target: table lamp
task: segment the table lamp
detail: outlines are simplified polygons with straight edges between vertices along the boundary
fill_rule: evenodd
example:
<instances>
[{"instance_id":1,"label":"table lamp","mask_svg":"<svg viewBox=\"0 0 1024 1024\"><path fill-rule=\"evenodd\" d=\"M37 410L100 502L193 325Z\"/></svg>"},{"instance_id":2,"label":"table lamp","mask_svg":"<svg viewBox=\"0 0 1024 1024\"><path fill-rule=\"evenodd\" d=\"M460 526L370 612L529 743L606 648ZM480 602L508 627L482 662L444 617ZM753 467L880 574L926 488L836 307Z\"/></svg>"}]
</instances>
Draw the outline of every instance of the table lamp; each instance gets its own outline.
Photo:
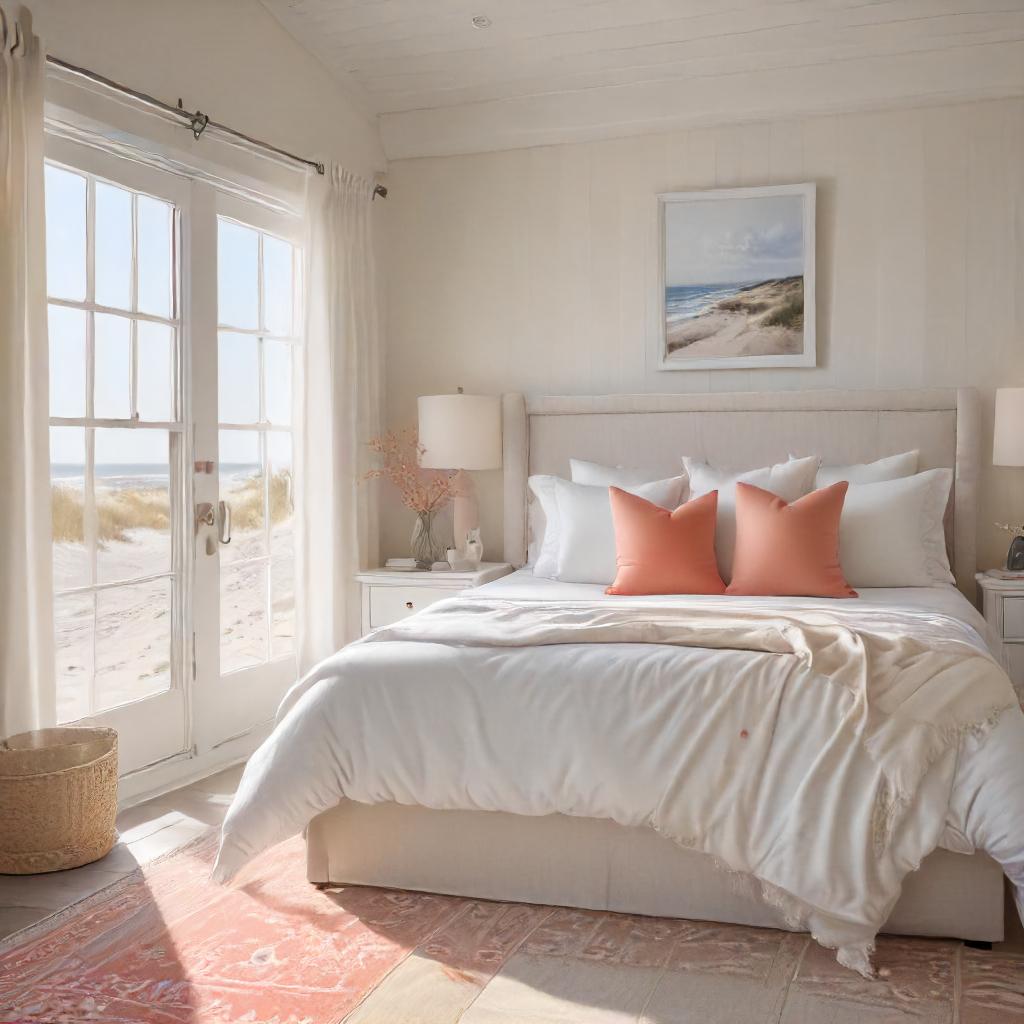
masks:
<instances>
[{"instance_id":1,"label":"table lamp","mask_svg":"<svg viewBox=\"0 0 1024 1024\"><path fill-rule=\"evenodd\" d=\"M996 393L994 441L992 461L995 466L1024 467L1024 388L997 388ZM1024 571L1024 527L997 523L1014 535L1007 556L1006 569L1012 571Z\"/></svg>"},{"instance_id":2,"label":"table lamp","mask_svg":"<svg viewBox=\"0 0 1024 1024\"><path fill-rule=\"evenodd\" d=\"M421 450L420 464L424 468L458 470L456 483L459 491L453 502L455 548L461 560L478 564L482 547L475 547L479 540L479 510L474 483L467 471L500 468L502 463L501 410L500 396L464 394L461 386L456 394L421 396L418 400L418 434ZM472 541L475 548L467 550L467 544Z\"/></svg>"}]
</instances>

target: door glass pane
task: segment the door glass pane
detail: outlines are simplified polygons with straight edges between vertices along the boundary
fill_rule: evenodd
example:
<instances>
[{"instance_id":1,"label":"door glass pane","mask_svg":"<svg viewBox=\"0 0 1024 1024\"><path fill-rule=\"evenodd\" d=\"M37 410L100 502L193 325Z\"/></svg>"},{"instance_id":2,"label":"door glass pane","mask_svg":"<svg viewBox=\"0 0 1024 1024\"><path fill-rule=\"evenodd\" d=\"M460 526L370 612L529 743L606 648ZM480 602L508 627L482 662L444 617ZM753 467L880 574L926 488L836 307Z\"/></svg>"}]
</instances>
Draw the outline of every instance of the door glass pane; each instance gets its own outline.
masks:
<instances>
[{"instance_id":1,"label":"door glass pane","mask_svg":"<svg viewBox=\"0 0 1024 1024\"><path fill-rule=\"evenodd\" d=\"M95 432L95 486L97 513L97 572L100 583L126 580L169 571L171 566L169 459L169 435L167 431L150 429L97 428Z\"/></svg>"},{"instance_id":2,"label":"door glass pane","mask_svg":"<svg viewBox=\"0 0 1024 1024\"><path fill-rule=\"evenodd\" d=\"M268 421L276 425L286 426L291 424L292 346L284 342L265 340L263 344L266 417Z\"/></svg>"},{"instance_id":3,"label":"door glass pane","mask_svg":"<svg viewBox=\"0 0 1024 1024\"><path fill-rule=\"evenodd\" d=\"M171 651L171 580L162 579L139 584L101 590L96 593L96 702L98 710L108 709L167 690L170 685Z\"/></svg>"},{"instance_id":4,"label":"door glass pane","mask_svg":"<svg viewBox=\"0 0 1024 1024\"><path fill-rule=\"evenodd\" d=\"M54 586L56 592L89 585L91 581L91 562L85 540L85 486L86 444L85 429L80 427L50 427L50 458Z\"/></svg>"},{"instance_id":5,"label":"door glass pane","mask_svg":"<svg viewBox=\"0 0 1024 1024\"><path fill-rule=\"evenodd\" d=\"M83 417L86 413L86 314L83 310L51 305L48 309L49 358L50 366L50 415L58 417Z\"/></svg>"},{"instance_id":6,"label":"door glass pane","mask_svg":"<svg viewBox=\"0 0 1024 1024\"><path fill-rule=\"evenodd\" d=\"M264 501L264 481L260 453L260 434L256 431L221 430L219 436L220 455L219 486L221 499L229 503L232 511L232 542L228 545L222 545L220 551L222 564L266 555Z\"/></svg>"},{"instance_id":7,"label":"door glass pane","mask_svg":"<svg viewBox=\"0 0 1024 1024\"><path fill-rule=\"evenodd\" d=\"M86 298L86 179L82 176L48 164L45 168L46 245L47 253L47 291L51 297L81 301Z\"/></svg>"},{"instance_id":8,"label":"door glass pane","mask_svg":"<svg viewBox=\"0 0 1024 1024\"><path fill-rule=\"evenodd\" d=\"M221 675L267 661L267 639L266 606L267 564L262 560L221 567Z\"/></svg>"},{"instance_id":9,"label":"door glass pane","mask_svg":"<svg viewBox=\"0 0 1024 1024\"><path fill-rule=\"evenodd\" d=\"M291 435L280 432L268 432L267 441L270 482L270 504L272 525L271 540L271 655L276 658L292 653L294 649L295 627L294 571L294 503L291 448Z\"/></svg>"},{"instance_id":10,"label":"door glass pane","mask_svg":"<svg viewBox=\"0 0 1024 1024\"><path fill-rule=\"evenodd\" d=\"M171 272L172 260L172 205L144 195L139 195L137 201L137 225L138 308L141 312L163 317L170 317L172 310L171 294L172 278Z\"/></svg>"},{"instance_id":11,"label":"door glass pane","mask_svg":"<svg viewBox=\"0 0 1024 1024\"><path fill-rule=\"evenodd\" d=\"M137 327L138 342L137 347L138 372L137 387L138 391L137 400L138 411L142 420L147 421L167 422L172 420L172 361L174 330L171 326L139 320Z\"/></svg>"},{"instance_id":12,"label":"door glass pane","mask_svg":"<svg viewBox=\"0 0 1024 1024\"><path fill-rule=\"evenodd\" d=\"M130 419L131 339L131 322L127 318L110 314L97 314L94 319L95 354L94 415L99 418L114 419Z\"/></svg>"},{"instance_id":13,"label":"door glass pane","mask_svg":"<svg viewBox=\"0 0 1024 1024\"><path fill-rule=\"evenodd\" d=\"M221 218L218 222L218 323L239 328L254 329L259 327L258 232Z\"/></svg>"},{"instance_id":14,"label":"door glass pane","mask_svg":"<svg viewBox=\"0 0 1024 1024\"><path fill-rule=\"evenodd\" d=\"M80 719L90 714L90 690L92 677L93 657L94 594L90 593L56 597L54 604L57 689L57 720L62 723Z\"/></svg>"},{"instance_id":15,"label":"door glass pane","mask_svg":"<svg viewBox=\"0 0 1024 1024\"><path fill-rule=\"evenodd\" d=\"M95 187L95 300L98 304L127 310L131 309L132 213L132 194L124 189L97 181Z\"/></svg>"},{"instance_id":16,"label":"door glass pane","mask_svg":"<svg viewBox=\"0 0 1024 1024\"><path fill-rule=\"evenodd\" d=\"M264 325L269 334L288 335L293 334L292 319L292 304L293 288L292 275L293 247L288 242L264 234L263 247L264 302Z\"/></svg>"},{"instance_id":17,"label":"door glass pane","mask_svg":"<svg viewBox=\"0 0 1024 1024\"><path fill-rule=\"evenodd\" d=\"M259 421L259 343L256 337L225 332L219 334L218 361L218 395L219 407L218 418L221 423L234 423L238 424L255 423Z\"/></svg>"}]
</instances>

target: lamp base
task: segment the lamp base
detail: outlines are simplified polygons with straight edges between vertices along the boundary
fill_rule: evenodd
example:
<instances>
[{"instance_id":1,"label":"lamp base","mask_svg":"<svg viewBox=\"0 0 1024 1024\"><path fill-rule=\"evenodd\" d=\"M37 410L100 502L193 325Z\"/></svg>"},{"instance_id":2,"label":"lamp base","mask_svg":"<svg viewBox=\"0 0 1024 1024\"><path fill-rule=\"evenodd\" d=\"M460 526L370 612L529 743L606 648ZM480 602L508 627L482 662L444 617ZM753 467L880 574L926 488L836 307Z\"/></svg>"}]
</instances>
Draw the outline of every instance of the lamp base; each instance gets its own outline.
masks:
<instances>
[{"instance_id":1,"label":"lamp base","mask_svg":"<svg viewBox=\"0 0 1024 1024\"><path fill-rule=\"evenodd\" d=\"M478 567L482 560L483 548L480 536L479 517L479 508L475 485L471 476L465 471L461 470L454 476L459 493L453 500L454 547L462 564L468 563L474 568Z\"/></svg>"},{"instance_id":2,"label":"lamp base","mask_svg":"<svg viewBox=\"0 0 1024 1024\"><path fill-rule=\"evenodd\" d=\"M1024 536L1015 536L1011 542L1007 555L1006 564L1007 571L1024 571Z\"/></svg>"}]
</instances>

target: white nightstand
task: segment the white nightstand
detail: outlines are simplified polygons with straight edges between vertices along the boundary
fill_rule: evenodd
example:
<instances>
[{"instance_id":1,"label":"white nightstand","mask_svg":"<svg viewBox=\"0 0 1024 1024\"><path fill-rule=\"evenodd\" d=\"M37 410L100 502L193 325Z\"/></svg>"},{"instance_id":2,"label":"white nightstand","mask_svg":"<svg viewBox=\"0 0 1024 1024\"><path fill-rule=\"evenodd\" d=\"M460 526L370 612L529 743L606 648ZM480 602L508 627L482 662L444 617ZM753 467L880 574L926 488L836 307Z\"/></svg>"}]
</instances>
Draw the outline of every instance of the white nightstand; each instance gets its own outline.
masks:
<instances>
[{"instance_id":1,"label":"white nightstand","mask_svg":"<svg viewBox=\"0 0 1024 1024\"><path fill-rule=\"evenodd\" d=\"M975 577L983 593L983 610L986 620L1002 643L1001 660L1019 695L1024 699L1024 580L1006 580L980 573Z\"/></svg>"},{"instance_id":2,"label":"white nightstand","mask_svg":"<svg viewBox=\"0 0 1024 1024\"><path fill-rule=\"evenodd\" d=\"M513 571L509 563L484 563L476 571L406 571L382 568L357 574L356 578L361 585L362 597L362 634L406 617L438 601L499 578Z\"/></svg>"}]
</instances>

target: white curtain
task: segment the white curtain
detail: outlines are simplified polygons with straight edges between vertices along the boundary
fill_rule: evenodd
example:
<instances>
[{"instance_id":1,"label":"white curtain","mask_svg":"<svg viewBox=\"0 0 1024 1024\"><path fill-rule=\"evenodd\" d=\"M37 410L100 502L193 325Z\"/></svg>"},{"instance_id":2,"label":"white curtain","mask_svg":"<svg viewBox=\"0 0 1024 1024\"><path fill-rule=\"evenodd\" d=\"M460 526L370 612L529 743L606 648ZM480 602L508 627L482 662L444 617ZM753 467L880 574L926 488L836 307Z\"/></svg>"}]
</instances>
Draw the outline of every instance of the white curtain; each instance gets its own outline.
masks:
<instances>
[{"instance_id":1,"label":"white curtain","mask_svg":"<svg viewBox=\"0 0 1024 1024\"><path fill-rule=\"evenodd\" d=\"M300 667L303 671L359 635L359 594L353 575L376 559L377 525L371 487L360 480L368 464L366 442L379 430L381 354L371 201L373 185L339 168L330 168L324 177L312 176L307 197L308 232L306 250L306 325L304 370L299 386L302 424L297 471L300 527L298 541L299 588L298 595Z\"/></svg>"},{"instance_id":2,"label":"white curtain","mask_svg":"<svg viewBox=\"0 0 1024 1024\"><path fill-rule=\"evenodd\" d=\"M43 188L43 102L44 54L26 10L0 3L0 737L55 722L48 424L48 349L46 329L45 230Z\"/></svg>"}]
</instances>

